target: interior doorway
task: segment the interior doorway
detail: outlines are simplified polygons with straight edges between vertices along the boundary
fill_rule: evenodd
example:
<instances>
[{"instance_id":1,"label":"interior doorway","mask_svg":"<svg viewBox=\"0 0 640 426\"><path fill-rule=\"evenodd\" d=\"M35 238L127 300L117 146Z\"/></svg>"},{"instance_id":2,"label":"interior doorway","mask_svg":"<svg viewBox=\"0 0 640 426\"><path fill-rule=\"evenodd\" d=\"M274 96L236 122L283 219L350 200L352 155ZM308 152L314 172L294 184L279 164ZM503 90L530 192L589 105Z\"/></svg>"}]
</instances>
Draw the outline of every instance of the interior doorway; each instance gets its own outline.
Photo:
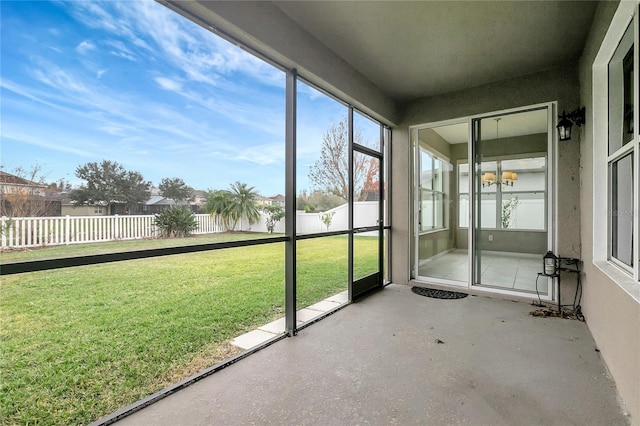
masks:
<instances>
[{"instance_id":1,"label":"interior doorway","mask_svg":"<svg viewBox=\"0 0 640 426\"><path fill-rule=\"evenodd\" d=\"M553 148L552 103L541 106L462 119L457 121L411 129L415 152L415 185L414 200L415 258L414 275L418 281L506 293L512 293L549 300L553 298L552 280L540 276L543 255L553 247L552 169Z\"/></svg>"}]
</instances>

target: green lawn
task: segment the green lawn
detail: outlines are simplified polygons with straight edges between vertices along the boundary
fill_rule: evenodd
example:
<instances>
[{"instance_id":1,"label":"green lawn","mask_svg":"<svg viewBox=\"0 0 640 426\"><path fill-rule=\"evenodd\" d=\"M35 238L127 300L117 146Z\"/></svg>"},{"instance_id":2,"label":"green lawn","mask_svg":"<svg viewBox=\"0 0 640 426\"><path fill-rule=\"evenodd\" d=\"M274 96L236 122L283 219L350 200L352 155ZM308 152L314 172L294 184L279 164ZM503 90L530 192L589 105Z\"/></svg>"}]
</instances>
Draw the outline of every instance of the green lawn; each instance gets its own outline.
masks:
<instances>
[{"instance_id":1,"label":"green lawn","mask_svg":"<svg viewBox=\"0 0 640 426\"><path fill-rule=\"evenodd\" d=\"M186 238L164 239L160 238L156 239L125 240L95 243L65 245L15 250L8 250L0 252L0 263L6 263L79 256L159 248L213 243L264 238L281 235L277 234L270 235L263 233L235 232L191 236Z\"/></svg>"},{"instance_id":2,"label":"green lawn","mask_svg":"<svg viewBox=\"0 0 640 426\"><path fill-rule=\"evenodd\" d=\"M0 286L0 350L0 422L8 424L86 424L233 355L237 351L227 343L236 336L284 315L284 243L213 251L5 276ZM298 274L298 307L306 306L346 289L346 236L299 241ZM369 265L358 261L358 268L369 270L375 267L377 249L375 238L360 237L355 240L360 260L370 258Z\"/></svg>"}]
</instances>

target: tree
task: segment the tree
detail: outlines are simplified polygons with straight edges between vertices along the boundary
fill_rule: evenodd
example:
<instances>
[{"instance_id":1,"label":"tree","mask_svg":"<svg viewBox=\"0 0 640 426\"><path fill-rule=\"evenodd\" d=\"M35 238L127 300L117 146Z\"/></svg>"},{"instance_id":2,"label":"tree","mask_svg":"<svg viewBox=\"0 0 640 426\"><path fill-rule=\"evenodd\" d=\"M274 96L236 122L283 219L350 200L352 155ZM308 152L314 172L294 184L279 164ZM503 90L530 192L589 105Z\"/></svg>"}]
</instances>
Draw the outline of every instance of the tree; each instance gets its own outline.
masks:
<instances>
[{"instance_id":1,"label":"tree","mask_svg":"<svg viewBox=\"0 0 640 426\"><path fill-rule=\"evenodd\" d=\"M230 186L230 190L219 190L213 191L209 196L205 208L208 213L212 215L219 215L223 221L224 226L228 230L234 230L238 222L245 218L252 224L256 223L259 219L260 215L257 204L257 198L258 194L253 187L248 187L247 184L236 181Z\"/></svg>"},{"instance_id":2,"label":"tree","mask_svg":"<svg viewBox=\"0 0 640 426\"><path fill-rule=\"evenodd\" d=\"M251 225L259 221L260 215L257 204L257 198L258 194L255 190L255 187L248 187L247 184L236 181L236 182L231 185L232 205L232 217L234 217L236 221L246 218Z\"/></svg>"},{"instance_id":3,"label":"tree","mask_svg":"<svg viewBox=\"0 0 640 426\"><path fill-rule=\"evenodd\" d=\"M231 224L230 209L232 202L230 192L226 190L214 190L208 195L204 210L211 215L217 215L222 219L225 230L232 230ZM235 227L235 223L234 221L233 227Z\"/></svg>"},{"instance_id":4,"label":"tree","mask_svg":"<svg viewBox=\"0 0 640 426\"><path fill-rule=\"evenodd\" d=\"M318 190L312 192L308 195L306 191L302 191L296 200L296 206L297 210L303 210L307 212L326 211L344 204L345 200L333 194Z\"/></svg>"},{"instance_id":5,"label":"tree","mask_svg":"<svg viewBox=\"0 0 640 426\"><path fill-rule=\"evenodd\" d=\"M116 162L104 159L101 163L91 162L77 167L75 175L86 182L70 193L71 199L80 204L98 204L107 206L111 215L112 206L123 203L127 208L133 205L143 203L149 199L151 182L145 181L140 172L128 171L121 165Z\"/></svg>"},{"instance_id":6,"label":"tree","mask_svg":"<svg viewBox=\"0 0 640 426\"><path fill-rule=\"evenodd\" d=\"M329 212L325 213L320 216L320 220L324 223L328 232L330 225L331 227L333 217L335 213L336 212L327 213Z\"/></svg>"},{"instance_id":7,"label":"tree","mask_svg":"<svg viewBox=\"0 0 640 426\"><path fill-rule=\"evenodd\" d=\"M56 181L54 181L48 184L47 191L49 193L60 193L64 192L69 193L72 189L72 185L69 181L64 178L61 178Z\"/></svg>"},{"instance_id":8,"label":"tree","mask_svg":"<svg viewBox=\"0 0 640 426\"><path fill-rule=\"evenodd\" d=\"M270 205L262 207L262 209L267 215L267 219L265 220L265 224L269 233L272 234L275 227L279 221L285 217L285 212L283 208L279 205Z\"/></svg>"},{"instance_id":9,"label":"tree","mask_svg":"<svg viewBox=\"0 0 640 426\"><path fill-rule=\"evenodd\" d=\"M340 197L348 202L349 186L348 123L346 118L335 124L331 125L324 133L320 158L310 167L309 178L313 185L317 188ZM354 197L355 201L365 200L369 192L373 192L372 184L378 180L379 164L377 160L359 153L355 153L353 166L354 180ZM354 143L364 144L360 130L356 128L354 132Z\"/></svg>"},{"instance_id":10,"label":"tree","mask_svg":"<svg viewBox=\"0 0 640 426\"><path fill-rule=\"evenodd\" d=\"M194 192L193 188L185 184L183 180L179 178L163 178L159 186L160 195L165 198L173 200L177 205L185 201L193 198Z\"/></svg>"},{"instance_id":11,"label":"tree","mask_svg":"<svg viewBox=\"0 0 640 426\"><path fill-rule=\"evenodd\" d=\"M517 196L507 201L503 201L502 210L502 219L501 217L502 224L502 228L505 229L509 228L513 220L512 216L514 209L519 205L519 200Z\"/></svg>"}]
</instances>

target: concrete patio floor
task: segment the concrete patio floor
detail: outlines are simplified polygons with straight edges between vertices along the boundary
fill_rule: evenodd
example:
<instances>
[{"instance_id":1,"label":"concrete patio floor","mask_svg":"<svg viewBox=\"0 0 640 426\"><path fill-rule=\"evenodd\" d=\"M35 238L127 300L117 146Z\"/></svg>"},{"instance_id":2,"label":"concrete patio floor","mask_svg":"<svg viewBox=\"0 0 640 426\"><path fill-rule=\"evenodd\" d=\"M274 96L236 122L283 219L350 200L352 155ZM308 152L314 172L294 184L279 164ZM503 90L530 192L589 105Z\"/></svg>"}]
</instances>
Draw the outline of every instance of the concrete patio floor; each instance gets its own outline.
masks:
<instances>
[{"instance_id":1,"label":"concrete patio floor","mask_svg":"<svg viewBox=\"0 0 640 426\"><path fill-rule=\"evenodd\" d=\"M414 295L408 286L391 285L359 302L351 305L304 329L295 337L282 340L118 422L119 426L132 425L293 424L298 425L407 424L532 425L625 425L630 423L618 401L616 387L607 372L585 323L567 319L531 317L528 313L536 308L526 303L472 296L457 300L440 300Z\"/></svg>"}]
</instances>

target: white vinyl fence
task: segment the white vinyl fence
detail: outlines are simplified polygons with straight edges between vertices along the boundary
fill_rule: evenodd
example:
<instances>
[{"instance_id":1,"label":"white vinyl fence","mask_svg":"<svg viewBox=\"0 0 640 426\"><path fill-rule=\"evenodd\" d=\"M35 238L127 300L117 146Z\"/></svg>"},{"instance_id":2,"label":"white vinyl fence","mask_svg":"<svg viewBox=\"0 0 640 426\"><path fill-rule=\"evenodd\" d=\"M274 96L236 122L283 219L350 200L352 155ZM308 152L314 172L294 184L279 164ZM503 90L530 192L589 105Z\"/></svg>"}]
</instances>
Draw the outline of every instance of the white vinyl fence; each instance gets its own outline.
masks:
<instances>
[{"instance_id":1,"label":"white vinyl fence","mask_svg":"<svg viewBox=\"0 0 640 426\"><path fill-rule=\"evenodd\" d=\"M22 248L52 245L57 245L151 238L158 236L158 230L154 223L154 215L117 215L113 216L82 216L1 218L1 248ZM193 234L205 234L223 231L220 220L215 216L199 213L196 217L198 228Z\"/></svg>"},{"instance_id":2,"label":"white vinyl fence","mask_svg":"<svg viewBox=\"0 0 640 426\"><path fill-rule=\"evenodd\" d=\"M153 238L158 236L159 232L154 223L154 215L117 215L113 216L81 216L1 218L1 248L23 248L136 239ZM307 213L297 210L297 234L344 230L348 229L348 209L346 203L328 211L332 215L332 221L328 230L321 219L322 213ZM355 227L376 225L378 217L378 202L357 202L354 207ZM220 217L207 214L195 214L198 226L192 234L198 235L225 232ZM245 220L238 222L235 229L239 231L267 232L266 223L267 216L262 212L257 223L250 224ZM282 234L286 231L284 219L276 224L273 232Z\"/></svg>"}]
</instances>

